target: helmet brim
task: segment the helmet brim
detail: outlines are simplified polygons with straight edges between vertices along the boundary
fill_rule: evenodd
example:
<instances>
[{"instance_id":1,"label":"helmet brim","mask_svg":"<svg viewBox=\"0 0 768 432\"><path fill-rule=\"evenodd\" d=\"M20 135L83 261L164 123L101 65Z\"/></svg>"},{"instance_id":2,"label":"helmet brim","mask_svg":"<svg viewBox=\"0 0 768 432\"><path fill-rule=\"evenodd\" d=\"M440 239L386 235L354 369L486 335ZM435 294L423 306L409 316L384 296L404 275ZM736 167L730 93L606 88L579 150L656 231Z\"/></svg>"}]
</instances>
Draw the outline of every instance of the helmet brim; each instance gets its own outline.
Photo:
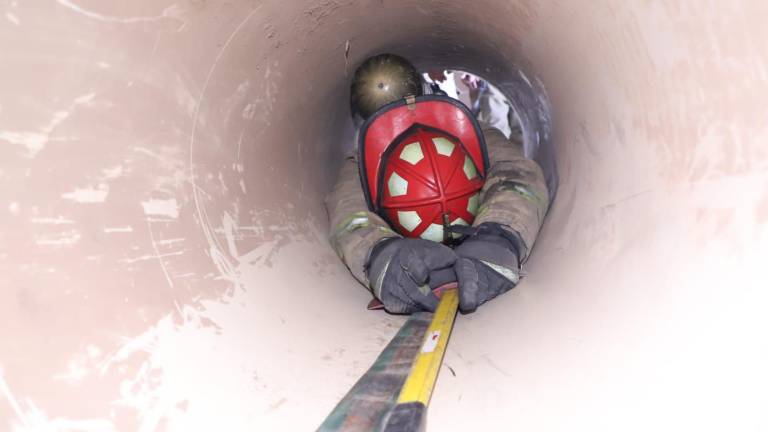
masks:
<instances>
[{"instance_id":1,"label":"helmet brim","mask_svg":"<svg viewBox=\"0 0 768 432\"><path fill-rule=\"evenodd\" d=\"M361 181L368 207L371 211L378 212L377 204L379 200L379 175L386 152L399 136L417 124L443 131L459 140L463 145L477 168L480 177L484 179L489 166L488 155L482 131L476 119L469 109L461 102L449 97L440 95L426 95L399 100L386 105L374 113L363 125L360 131L358 146L358 159Z\"/></svg>"}]
</instances>

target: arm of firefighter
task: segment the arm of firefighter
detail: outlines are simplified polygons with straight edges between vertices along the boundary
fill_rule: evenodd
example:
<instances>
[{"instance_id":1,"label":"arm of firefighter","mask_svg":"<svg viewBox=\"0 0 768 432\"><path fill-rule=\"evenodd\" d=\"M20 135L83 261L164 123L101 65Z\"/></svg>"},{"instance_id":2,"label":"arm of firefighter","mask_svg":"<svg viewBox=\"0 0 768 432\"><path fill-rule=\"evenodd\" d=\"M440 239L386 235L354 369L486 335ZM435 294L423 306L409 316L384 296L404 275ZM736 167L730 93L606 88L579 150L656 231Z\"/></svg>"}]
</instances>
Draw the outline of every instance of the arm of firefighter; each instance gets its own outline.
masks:
<instances>
[{"instance_id":1,"label":"arm of firefighter","mask_svg":"<svg viewBox=\"0 0 768 432\"><path fill-rule=\"evenodd\" d=\"M359 177L358 164L354 158L348 158L344 162L334 189L325 201L331 224L330 240L332 247L350 270L354 277L370 289L370 285L365 274L365 266L373 245L386 238L399 237L382 218L368 210Z\"/></svg>"},{"instance_id":2,"label":"arm of firefighter","mask_svg":"<svg viewBox=\"0 0 768 432\"><path fill-rule=\"evenodd\" d=\"M521 262L525 260L535 241L549 205L549 196L542 170L536 162L524 156L522 142L516 139L508 140L498 129L488 128L483 131L490 159L490 169L481 194L481 201L478 213L473 225L477 226L485 222L493 222L510 227L519 234L526 246L526 252L521 251Z\"/></svg>"}]
</instances>

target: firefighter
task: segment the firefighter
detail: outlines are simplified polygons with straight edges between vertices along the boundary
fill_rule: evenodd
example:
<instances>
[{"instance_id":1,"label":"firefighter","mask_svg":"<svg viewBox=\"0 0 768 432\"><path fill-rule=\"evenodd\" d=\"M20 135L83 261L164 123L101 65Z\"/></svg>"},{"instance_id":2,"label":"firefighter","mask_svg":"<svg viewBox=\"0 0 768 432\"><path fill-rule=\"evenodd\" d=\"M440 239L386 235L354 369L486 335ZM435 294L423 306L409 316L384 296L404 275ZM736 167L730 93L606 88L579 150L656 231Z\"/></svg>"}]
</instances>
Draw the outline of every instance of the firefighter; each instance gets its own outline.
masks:
<instances>
[{"instance_id":1,"label":"firefighter","mask_svg":"<svg viewBox=\"0 0 768 432\"><path fill-rule=\"evenodd\" d=\"M473 312L482 304L511 289L519 282L521 267L533 245L549 205L549 196L542 171L535 162L524 157L521 139L508 140L498 129L481 126L468 108L459 101L442 95L424 94L425 86L416 68L404 58L391 54L381 54L368 59L356 70L351 87L352 112L363 122L358 131L356 153L345 160L333 191L325 200L331 223L330 239L334 249L357 280L364 284L390 313L410 313L422 310L434 311L439 301L433 289L447 282L458 281L460 309L463 313Z\"/></svg>"}]
</instances>

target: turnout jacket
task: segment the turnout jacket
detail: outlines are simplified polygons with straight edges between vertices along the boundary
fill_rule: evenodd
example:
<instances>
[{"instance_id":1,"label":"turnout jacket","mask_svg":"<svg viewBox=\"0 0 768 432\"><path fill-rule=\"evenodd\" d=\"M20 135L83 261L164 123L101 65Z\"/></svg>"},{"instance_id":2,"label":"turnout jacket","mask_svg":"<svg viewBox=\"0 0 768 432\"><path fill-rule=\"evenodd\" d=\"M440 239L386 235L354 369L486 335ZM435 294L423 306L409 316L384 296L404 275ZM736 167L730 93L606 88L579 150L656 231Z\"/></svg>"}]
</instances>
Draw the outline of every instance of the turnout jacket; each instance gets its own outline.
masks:
<instances>
[{"instance_id":1,"label":"turnout jacket","mask_svg":"<svg viewBox=\"0 0 768 432\"><path fill-rule=\"evenodd\" d=\"M525 250L521 252L521 262L525 261L535 241L549 205L549 195L543 173L536 162L525 157L520 134L512 133L509 140L496 128L484 128L483 132L489 156L490 168L481 192L479 209L472 226L492 221L507 226L519 234L524 243ZM372 247L381 240L392 237L400 237L381 217L368 209L362 188L356 155L345 159L334 188L325 201L330 220L330 241L333 248L357 280L370 289L365 269Z\"/></svg>"}]
</instances>

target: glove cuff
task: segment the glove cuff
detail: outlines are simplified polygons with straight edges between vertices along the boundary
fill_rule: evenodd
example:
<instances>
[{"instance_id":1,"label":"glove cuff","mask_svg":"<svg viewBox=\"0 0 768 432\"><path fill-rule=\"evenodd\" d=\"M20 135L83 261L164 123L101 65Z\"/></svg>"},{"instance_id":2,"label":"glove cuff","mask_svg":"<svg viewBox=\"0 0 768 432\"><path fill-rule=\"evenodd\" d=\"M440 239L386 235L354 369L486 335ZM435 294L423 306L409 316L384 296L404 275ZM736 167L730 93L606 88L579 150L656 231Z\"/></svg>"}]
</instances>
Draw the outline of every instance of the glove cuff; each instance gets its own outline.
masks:
<instances>
[{"instance_id":1,"label":"glove cuff","mask_svg":"<svg viewBox=\"0 0 768 432\"><path fill-rule=\"evenodd\" d=\"M389 237L381 240L373 245L370 250L365 265L365 273L368 280L369 287L377 299L382 300L381 295L383 280L389 265L398 248L396 244L400 238L396 237Z\"/></svg>"},{"instance_id":2,"label":"glove cuff","mask_svg":"<svg viewBox=\"0 0 768 432\"><path fill-rule=\"evenodd\" d=\"M467 243L471 243L475 241L483 241L504 247L514 253L517 259L516 268L520 270L523 258L527 255L527 248L519 233L508 226L493 222L486 222L474 228L474 233L464 241Z\"/></svg>"},{"instance_id":3,"label":"glove cuff","mask_svg":"<svg viewBox=\"0 0 768 432\"><path fill-rule=\"evenodd\" d=\"M457 247L456 252L459 257L476 260L498 273L511 282L515 284L519 281L519 259L514 250L509 248L504 240L496 236L486 236L482 239L482 235L469 239L458 248Z\"/></svg>"}]
</instances>

